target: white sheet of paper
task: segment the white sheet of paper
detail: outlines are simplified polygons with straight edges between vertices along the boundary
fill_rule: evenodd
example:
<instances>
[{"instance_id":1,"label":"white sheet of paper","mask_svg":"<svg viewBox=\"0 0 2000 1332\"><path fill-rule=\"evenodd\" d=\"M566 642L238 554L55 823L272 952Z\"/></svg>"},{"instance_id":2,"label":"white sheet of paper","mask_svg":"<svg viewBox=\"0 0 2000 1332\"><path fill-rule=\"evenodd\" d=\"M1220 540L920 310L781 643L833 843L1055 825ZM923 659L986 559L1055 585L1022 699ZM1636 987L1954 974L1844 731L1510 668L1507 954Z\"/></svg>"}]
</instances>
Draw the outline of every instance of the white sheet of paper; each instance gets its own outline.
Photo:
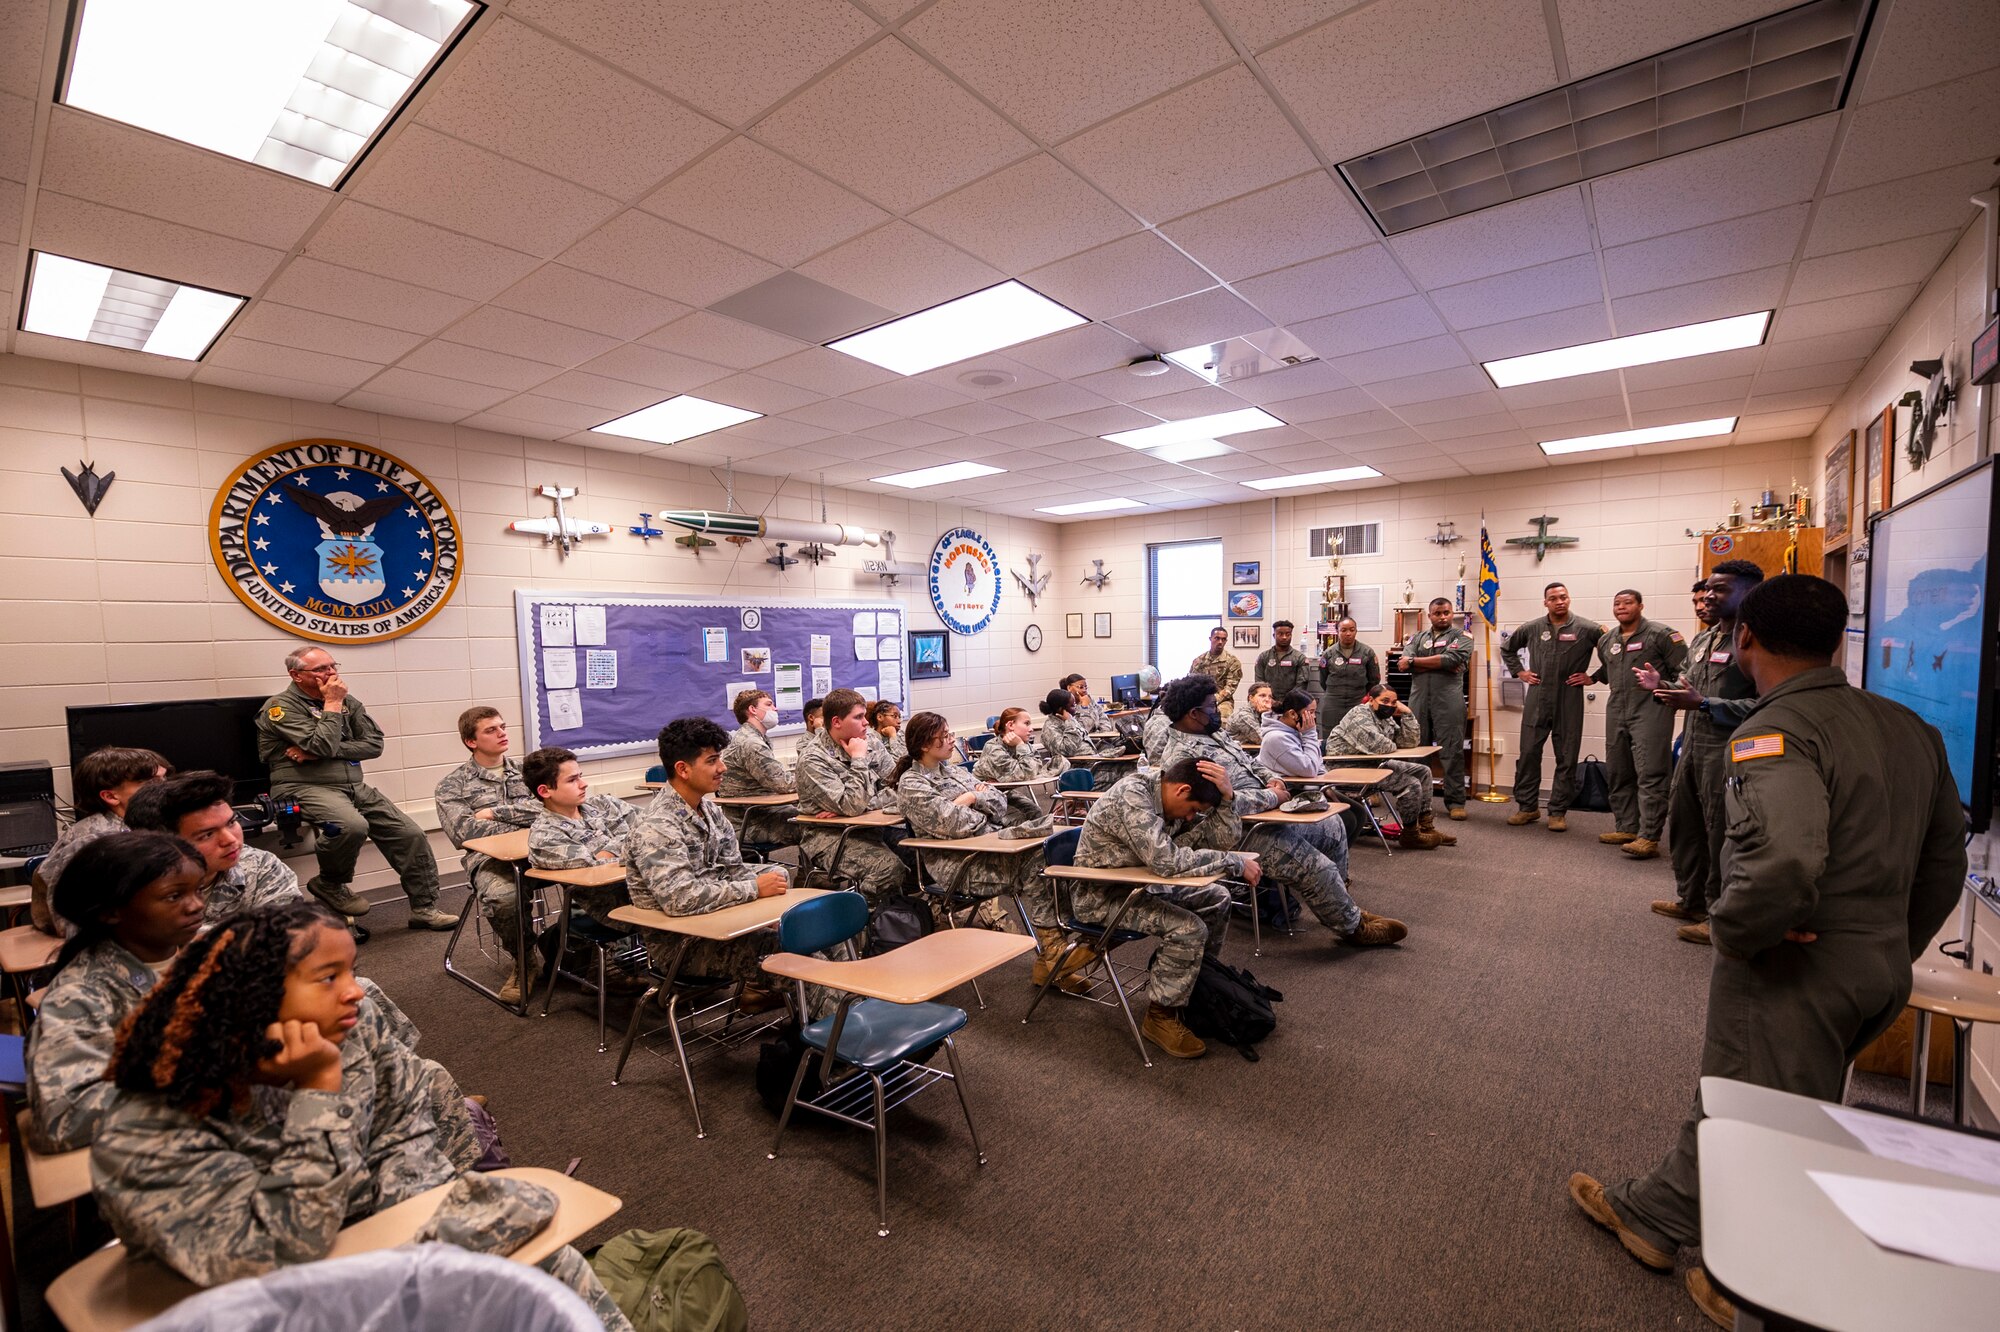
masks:
<instances>
[{"instance_id":1,"label":"white sheet of paper","mask_svg":"<svg viewBox=\"0 0 2000 1332\"><path fill-rule=\"evenodd\" d=\"M875 613L871 611L862 611L853 613L852 633L856 636L872 635L875 631Z\"/></svg>"},{"instance_id":2,"label":"white sheet of paper","mask_svg":"<svg viewBox=\"0 0 2000 1332\"><path fill-rule=\"evenodd\" d=\"M574 649L569 647L544 647L542 654L543 687L550 690L573 689L577 683L576 657Z\"/></svg>"},{"instance_id":3,"label":"white sheet of paper","mask_svg":"<svg viewBox=\"0 0 2000 1332\"><path fill-rule=\"evenodd\" d=\"M832 675L830 667L814 667L811 672L811 694L822 698L832 690Z\"/></svg>"},{"instance_id":4,"label":"white sheet of paper","mask_svg":"<svg viewBox=\"0 0 2000 1332\"><path fill-rule=\"evenodd\" d=\"M574 645L574 608L567 605L541 605L539 611L541 645L547 647L565 647Z\"/></svg>"},{"instance_id":5,"label":"white sheet of paper","mask_svg":"<svg viewBox=\"0 0 2000 1332\"><path fill-rule=\"evenodd\" d=\"M551 690L547 695L550 718L551 731L565 731L582 728L583 716L580 693L574 688L563 690Z\"/></svg>"},{"instance_id":6,"label":"white sheet of paper","mask_svg":"<svg viewBox=\"0 0 2000 1332\"><path fill-rule=\"evenodd\" d=\"M590 689L616 689L618 685L618 663L616 650L599 648L586 650L586 687Z\"/></svg>"},{"instance_id":7,"label":"white sheet of paper","mask_svg":"<svg viewBox=\"0 0 2000 1332\"><path fill-rule=\"evenodd\" d=\"M877 659L876 640L872 637L855 637L854 644L854 655L857 660L873 661Z\"/></svg>"},{"instance_id":8,"label":"white sheet of paper","mask_svg":"<svg viewBox=\"0 0 2000 1332\"><path fill-rule=\"evenodd\" d=\"M888 661L900 661L902 655L901 648L901 642L899 638L883 638L878 640L876 656L877 660Z\"/></svg>"},{"instance_id":9,"label":"white sheet of paper","mask_svg":"<svg viewBox=\"0 0 2000 1332\"><path fill-rule=\"evenodd\" d=\"M1828 1104L1823 1107L1832 1119L1855 1137L1872 1156L1955 1175L2000 1188L2000 1143L1939 1127L1852 1110L1844 1106Z\"/></svg>"},{"instance_id":10,"label":"white sheet of paper","mask_svg":"<svg viewBox=\"0 0 2000 1332\"><path fill-rule=\"evenodd\" d=\"M857 692L862 696L865 701L872 702L876 700L879 696L877 690L872 686L864 685L857 688Z\"/></svg>"},{"instance_id":11,"label":"white sheet of paper","mask_svg":"<svg viewBox=\"0 0 2000 1332\"><path fill-rule=\"evenodd\" d=\"M1902 1182L1858 1177L1823 1171L1807 1171L1810 1178L1830 1198L1848 1220L1881 1247L1958 1266L2000 1273L2000 1196Z\"/></svg>"},{"instance_id":12,"label":"white sheet of paper","mask_svg":"<svg viewBox=\"0 0 2000 1332\"><path fill-rule=\"evenodd\" d=\"M813 634L810 638L810 653L809 664L815 666L830 666L831 635Z\"/></svg>"},{"instance_id":13,"label":"white sheet of paper","mask_svg":"<svg viewBox=\"0 0 2000 1332\"><path fill-rule=\"evenodd\" d=\"M878 635L901 635L899 612L878 612L876 619L876 631Z\"/></svg>"},{"instance_id":14,"label":"white sheet of paper","mask_svg":"<svg viewBox=\"0 0 2000 1332\"><path fill-rule=\"evenodd\" d=\"M724 705L725 709L733 708L736 696L739 692L760 688L751 681L740 681L727 684L724 691Z\"/></svg>"},{"instance_id":15,"label":"white sheet of paper","mask_svg":"<svg viewBox=\"0 0 2000 1332\"><path fill-rule=\"evenodd\" d=\"M802 711L804 702L803 683L804 668L802 664L777 664L774 669L774 700L781 713Z\"/></svg>"},{"instance_id":16,"label":"white sheet of paper","mask_svg":"<svg viewBox=\"0 0 2000 1332\"><path fill-rule=\"evenodd\" d=\"M728 630L717 626L703 629L704 659L705 664L727 663L728 659Z\"/></svg>"},{"instance_id":17,"label":"white sheet of paper","mask_svg":"<svg viewBox=\"0 0 2000 1332\"><path fill-rule=\"evenodd\" d=\"M580 646L602 646L606 641L606 608L601 605L577 605L574 614L575 643Z\"/></svg>"},{"instance_id":18,"label":"white sheet of paper","mask_svg":"<svg viewBox=\"0 0 2000 1332\"><path fill-rule=\"evenodd\" d=\"M878 688L881 697L895 699L902 697L900 664L892 659L878 661Z\"/></svg>"}]
</instances>

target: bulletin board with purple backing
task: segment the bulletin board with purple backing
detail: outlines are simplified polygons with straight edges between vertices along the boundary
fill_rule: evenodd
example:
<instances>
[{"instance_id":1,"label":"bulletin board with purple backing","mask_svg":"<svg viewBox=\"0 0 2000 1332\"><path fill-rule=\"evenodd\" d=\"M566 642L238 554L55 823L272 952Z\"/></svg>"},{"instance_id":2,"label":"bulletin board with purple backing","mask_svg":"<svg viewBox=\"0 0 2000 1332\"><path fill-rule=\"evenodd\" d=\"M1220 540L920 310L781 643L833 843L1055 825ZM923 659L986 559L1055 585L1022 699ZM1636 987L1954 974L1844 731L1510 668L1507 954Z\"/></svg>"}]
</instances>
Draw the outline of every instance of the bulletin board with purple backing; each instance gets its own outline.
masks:
<instances>
[{"instance_id":1,"label":"bulletin board with purple backing","mask_svg":"<svg viewBox=\"0 0 2000 1332\"><path fill-rule=\"evenodd\" d=\"M781 705L775 735L803 730L802 702L838 687L907 704L904 606L890 600L818 601L723 598L519 589L515 594L522 700L529 749L558 745L590 758L655 750L660 727L674 718L701 715L730 730L737 725L730 706L735 689L749 686L771 692ZM814 636L825 638L827 663L814 665ZM786 691L787 666L799 666L798 691Z\"/></svg>"}]
</instances>

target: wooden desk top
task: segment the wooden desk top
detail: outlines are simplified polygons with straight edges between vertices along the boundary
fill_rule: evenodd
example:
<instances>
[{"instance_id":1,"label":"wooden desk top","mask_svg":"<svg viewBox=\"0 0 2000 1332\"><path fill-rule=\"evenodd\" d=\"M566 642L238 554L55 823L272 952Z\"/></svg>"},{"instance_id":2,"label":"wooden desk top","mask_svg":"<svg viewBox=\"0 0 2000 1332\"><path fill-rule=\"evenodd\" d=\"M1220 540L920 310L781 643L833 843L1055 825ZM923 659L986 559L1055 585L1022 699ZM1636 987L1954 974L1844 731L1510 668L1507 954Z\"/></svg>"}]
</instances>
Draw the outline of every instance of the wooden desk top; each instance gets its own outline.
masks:
<instances>
[{"instance_id":1,"label":"wooden desk top","mask_svg":"<svg viewBox=\"0 0 2000 1332\"><path fill-rule=\"evenodd\" d=\"M550 869L532 868L527 873L528 878L575 887L599 887L626 881L626 866L614 863L605 863L585 867L566 869Z\"/></svg>"},{"instance_id":2,"label":"wooden desk top","mask_svg":"<svg viewBox=\"0 0 2000 1332\"><path fill-rule=\"evenodd\" d=\"M1094 763L1104 763L1137 762L1144 756L1140 754L1124 753L1126 754L1081 756L1075 760L1073 766L1087 766Z\"/></svg>"},{"instance_id":3,"label":"wooden desk top","mask_svg":"<svg viewBox=\"0 0 2000 1332\"><path fill-rule=\"evenodd\" d=\"M1070 865L1066 866L1051 865L1045 868L1045 874L1054 877L1087 881L1133 885L1158 883L1167 885L1199 887L1212 884L1223 876L1212 874L1164 878L1142 867L1095 868Z\"/></svg>"},{"instance_id":4,"label":"wooden desk top","mask_svg":"<svg viewBox=\"0 0 2000 1332\"><path fill-rule=\"evenodd\" d=\"M615 908L610 914L613 919L637 926L712 940L734 939L768 927L794 906L833 890L792 886L786 893L738 904L712 912L687 916L675 916L630 904Z\"/></svg>"},{"instance_id":5,"label":"wooden desk top","mask_svg":"<svg viewBox=\"0 0 2000 1332\"><path fill-rule=\"evenodd\" d=\"M1395 775L1391 770L1379 768L1349 767L1345 768L1333 768L1315 777L1280 777L1283 782L1293 784L1369 785L1392 779Z\"/></svg>"},{"instance_id":6,"label":"wooden desk top","mask_svg":"<svg viewBox=\"0 0 2000 1332\"><path fill-rule=\"evenodd\" d=\"M529 830L524 828L468 839L463 843L464 848L504 861L523 861L527 859Z\"/></svg>"},{"instance_id":7,"label":"wooden desk top","mask_svg":"<svg viewBox=\"0 0 2000 1332\"><path fill-rule=\"evenodd\" d=\"M982 781L982 784L998 789L1003 789L1051 784L1059 781L1061 774L1051 773L1046 775L1016 780Z\"/></svg>"},{"instance_id":8,"label":"wooden desk top","mask_svg":"<svg viewBox=\"0 0 2000 1332\"><path fill-rule=\"evenodd\" d=\"M1006 839L994 831L974 837L959 839L925 839L905 838L900 845L914 849L962 852L979 852L1006 855L1020 854L1040 848L1048 838L1041 837Z\"/></svg>"},{"instance_id":9,"label":"wooden desk top","mask_svg":"<svg viewBox=\"0 0 2000 1332\"><path fill-rule=\"evenodd\" d=\"M1395 749L1383 754L1336 755L1331 753L1323 757L1328 764L1350 761L1364 763L1372 760L1393 759L1419 761L1441 753L1441 745L1429 744Z\"/></svg>"},{"instance_id":10,"label":"wooden desk top","mask_svg":"<svg viewBox=\"0 0 2000 1332\"><path fill-rule=\"evenodd\" d=\"M771 793L767 794L723 797L718 795L714 798L718 806L726 808L748 808L773 807L796 804L798 799L796 793Z\"/></svg>"},{"instance_id":11,"label":"wooden desk top","mask_svg":"<svg viewBox=\"0 0 2000 1332\"><path fill-rule=\"evenodd\" d=\"M24 883L0 888L0 909L8 909L29 905L32 900L32 885Z\"/></svg>"},{"instance_id":12,"label":"wooden desk top","mask_svg":"<svg viewBox=\"0 0 2000 1332\"><path fill-rule=\"evenodd\" d=\"M11 973L35 971L50 964L61 948L63 941L44 934L33 925L22 925L0 931L0 973Z\"/></svg>"},{"instance_id":13,"label":"wooden desk top","mask_svg":"<svg viewBox=\"0 0 2000 1332\"><path fill-rule=\"evenodd\" d=\"M1987 1023L2000 1022L2000 978L1953 966L1936 966L1927 961L1916 964L1912 969L1913 983L1910 1005L1932 1013L1969 1021Z\"/></svg>"},{"instance_id":14,"label":"wooden desk top","mask_svg":"<svg viewBox=\"0 0 2000 1332\"><path fill-rule=\"evenodd\" d=\"M1345 802L1329 802L1329 808L1323 811L1295 812L1290 813L1274 810L1242 816L1241 821L1247 824L1310 824L1320 822L1344 812L1350 806Z\"/></svg>"},{"instance_id":15,"label":"wooden desk top","mask_svg":"<svg viewBox=\"0 0 2000 1332\"><path fill-rule=\"evenodd\" d=\"M88 1147L50 1155L41 1154L27 1144L30 1112L24 1109L17 1115L18 1134L11 1146L22 1153L33 1201L37 1208L55 1207L91 1193L91 1183Z\"/></svg>"},{"instance_id":16,"label":"wooden desk top","mask_svg":"<svg viewBox=\"0 0 2000 1332\"><path fill-rule=\"evenodd\" d=\"M967 928L940 930L881 955L850 962L833 962L815 957L781 952L762 959L763 969L774 974L898 1004L923 1003L1012 959L1035 949L1036 941L1029 936L992 930Z\"/></svg>"},{"instance_id":17,"label":"wooden desk top","mask_svg":"<svg viewBox=\"0 0 2000 1332\"><path fill-rule=\"evenodd\" d=\"M658 791L667 788L670 783L641 780L635 784L640 791Z\"/></svg>"},{"instance_id":18,"label":"wooden desk top","mask_svg":"<svg viewBox=\"0 0 2000 1332\"><path fill-rule=\"evenodd\" d=\"M1055 798L1063 800L1076 800L1091 801L1099 799L1108 794L1108 790L1093 790L1062 790L1055 793Z\"/></svg>"},{"instance_id":19,"label":"wooden desk top","mask_svg":"<svg viewBox=\"0 0 2000 1332\"><path fill-rule=\"evenodd\" d=\"M901 812L885 810L872 810L857 816L817 817L803 814L789 821L807 827L827 827L831 828L852 827L891 827L904 823Z\"/></svg>"}]
</instances>

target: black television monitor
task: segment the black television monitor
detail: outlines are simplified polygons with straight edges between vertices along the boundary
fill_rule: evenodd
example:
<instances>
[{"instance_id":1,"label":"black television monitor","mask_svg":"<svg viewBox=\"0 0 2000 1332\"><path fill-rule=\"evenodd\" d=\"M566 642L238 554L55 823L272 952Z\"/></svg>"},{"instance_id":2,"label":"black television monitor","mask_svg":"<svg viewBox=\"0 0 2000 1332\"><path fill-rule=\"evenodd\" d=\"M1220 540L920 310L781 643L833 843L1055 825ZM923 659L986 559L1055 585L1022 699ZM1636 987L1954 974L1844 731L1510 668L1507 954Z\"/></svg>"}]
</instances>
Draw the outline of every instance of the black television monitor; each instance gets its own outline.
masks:
<instances>
[{"instance_id":1,"label":"black television monitor","mask_svg":"<svg viewBox=\"0 0 2000 1332\"><path fill-rule=\"evenodd\" d=\"M1996 683L1995 633L2000 631L2000 595L1996 597L1990 553L2000 536L1994 464L1990 461L1974 466L1877 516L1870 527L1863 683L1868 690L1912 708L1941 733L1959 793L1974 832L1989 827L1994 796L1994 702Z\"/></svg>"},{"instance_id":2,"label":"black television monitor","mask_svg":"<svg viewBox=\"0 0 2000 1332\"><path fill-rule=\"evenodd\" d=\"M100 747L119 746L153 749L167 759L176 770L213 769L236 781L234 803L247 803L269 789L268 768L257 755L255 718L265 699L258 697L235 697L126 704L71 706L66 709L71 768L82 758Z\"/></svg>"},{"instance_id":3,"label":"black television monitor","mask_svg":"<svg viewBox=\"0 0 2000 1332\"><path fill-rule=\"evenodd\" d=\"M1115 701L1129 707L1139 704L1141 694L1138 674L1113 675L1110 680L1112 697Z\"/></svg>"}]
</instances>

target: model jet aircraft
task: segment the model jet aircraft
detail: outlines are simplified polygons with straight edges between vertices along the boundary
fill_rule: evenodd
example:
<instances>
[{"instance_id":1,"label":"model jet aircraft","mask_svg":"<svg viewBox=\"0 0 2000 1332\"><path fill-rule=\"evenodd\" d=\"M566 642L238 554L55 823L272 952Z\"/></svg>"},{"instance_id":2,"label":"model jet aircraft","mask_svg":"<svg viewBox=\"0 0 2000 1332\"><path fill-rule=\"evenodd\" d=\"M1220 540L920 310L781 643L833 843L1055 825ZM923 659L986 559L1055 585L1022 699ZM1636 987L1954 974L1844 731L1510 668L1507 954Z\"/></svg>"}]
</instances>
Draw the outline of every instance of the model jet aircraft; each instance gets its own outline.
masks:
<instances>
[{"instance_id":1,"label":"model jet aircraft","mask_svg":"<svg viewBox=\"0 0 2000 1332\"><path fill-rule=\"evenodd\" d=\"M578 540L586 537L610 535L613 529L609 524L569 518L564 510L564 500L577 497L579 491L574 488L544 485L539 488L539 494L554 501L555 513L552 517L518 520L509 524L509 530L543 536L545 543L555 544L564 559Z\"/></svg>"}]
</instances>

